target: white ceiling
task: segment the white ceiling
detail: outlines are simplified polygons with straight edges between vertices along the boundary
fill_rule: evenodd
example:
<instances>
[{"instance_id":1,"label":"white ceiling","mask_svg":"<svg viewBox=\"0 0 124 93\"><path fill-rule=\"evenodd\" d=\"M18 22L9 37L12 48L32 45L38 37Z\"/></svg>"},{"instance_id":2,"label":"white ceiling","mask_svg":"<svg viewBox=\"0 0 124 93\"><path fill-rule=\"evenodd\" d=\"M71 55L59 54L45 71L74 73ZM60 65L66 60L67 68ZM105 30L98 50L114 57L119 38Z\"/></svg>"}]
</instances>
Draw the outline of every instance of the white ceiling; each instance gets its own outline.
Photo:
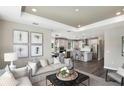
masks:
<instances>
[{"instance_id":1,"label":"white ceiling","mask_svg":"<svg viewBox=\"0 0 124 93\"><path fill-rule=\"evenodd\" d=\"M61 37L74 38L78 38L76 37L80 38L81 36L81 39L83 35L87 36L88 34L93 33L93 35L97 33L99 33L99 35L102 33L101 30L98 30L96 33L96 30L93 30L98 28L101 29L102 29L108 26L114 26L112 25L117 26L113 24L123 24L124 20L124 15L122 15L111 18L101 21L91 24L84 26L83 26L80 28L73 27L59 22L42 17L38 16L23 12L21 10L22 7L20 6L0 6L0 19L10 21L19 23L33 26L42 28L49 29L51 32L52 30L55 36L55 33L59 33ZM35 23L34 22L39 24L40 25L35 25L31 23ZM67 31L71 31L72 32L67 32ZM84 33L86 34L83 34Z\"/></svg>"},{"instance_id":2,"label":"white ceiling","mask_svg":"<svg viewBox=\"0 0 124 93\"><path fill-rule=\"evenodd\" d=\"M44 17L58 22L63 23L67 25L69 25L74 27L78 27L78 25L84 26L100 21L113 17L115 17L116 12L121 11L124 7L122 6L25 6L23 10L24 12L28 13L42 17ZM38 11L34 12L32 11L32 9L36 9ZM80 10L77 12L74 10L76 9Z\"/></svg>"}]
</instances>

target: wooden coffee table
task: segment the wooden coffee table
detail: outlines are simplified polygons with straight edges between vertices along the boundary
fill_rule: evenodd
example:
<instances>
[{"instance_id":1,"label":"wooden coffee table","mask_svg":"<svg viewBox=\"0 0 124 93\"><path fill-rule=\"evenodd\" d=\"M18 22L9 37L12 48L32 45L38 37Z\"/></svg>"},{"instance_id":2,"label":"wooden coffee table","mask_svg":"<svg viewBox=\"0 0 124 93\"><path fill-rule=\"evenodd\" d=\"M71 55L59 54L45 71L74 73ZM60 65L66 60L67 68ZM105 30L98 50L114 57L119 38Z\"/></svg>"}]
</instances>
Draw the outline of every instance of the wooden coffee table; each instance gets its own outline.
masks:
<instances>
[{"instance_id":1,"label":"wooden coffee table","mask_svg":"<svg viewBox=\"0 0 124 93\"><path fill-rule=\"evenodd\" d=\"M56 86L79 86L77 85L82 84L86 86L83 82L87 80L88 82L87 86L91 85L90 84L90 77L81 73L77 72L78 73L78 77L74 80L68 81L64 81L60 80L56 77L56 73L54 74L53 74L46 76L46 84L48 87L47 82L48 79L51 83L51 85Z\"/></svg>"}]
</instances>

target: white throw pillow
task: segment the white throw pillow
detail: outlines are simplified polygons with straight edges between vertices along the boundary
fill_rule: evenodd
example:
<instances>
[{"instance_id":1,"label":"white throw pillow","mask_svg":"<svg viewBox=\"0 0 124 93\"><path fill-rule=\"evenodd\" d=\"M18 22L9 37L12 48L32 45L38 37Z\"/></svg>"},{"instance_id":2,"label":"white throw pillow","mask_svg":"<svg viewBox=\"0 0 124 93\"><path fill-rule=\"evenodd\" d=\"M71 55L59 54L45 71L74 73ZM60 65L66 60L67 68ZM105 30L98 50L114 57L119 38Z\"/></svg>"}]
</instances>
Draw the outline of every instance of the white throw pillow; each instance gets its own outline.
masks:
<instances>
[{"instance_id":1,"label":"white throw pillow","mask_svg":"<svg viewBox=\"0 0 124 93\"><path fill-rule=\"evenodd\" d=\"M23 77L27 75L28 69L27 67L21 67L23 68L19 68L11 70L15 78L18 78Z\"/></svg>"},{"instance_id":2,"label":"white throw pillow","mask_svg":"<svg viewBox=\"0 0 124 93\"><path fill-rule=\"evenodd\" d=\"M19 83L14 77L12 73L8 71L6 71L0 78L0 86L15 86Z\"/></svg>"},{"instance_id":3,"label":"white throw pillow","mask_svg":"<svg viewBox=\"0 0 124 93\"><path fill-rule=\"evenodd\" d=\"M54 58L54 64L62 63L59 61L59 58Z\"/></svg>"},{"instance_id":4,"label":"white throw pillow","mask_svg":"<svg viewBox=\"0 0 124 93\"><path fill-rule=\"evenodd\" d=\"M41 58L40 63L42 67L48 66L48 64L47 60L43 59L42 60Z\"/></svg>"},{"instance_id":5,"label":"white throw pillow","mask_svg":"<svg viewBox=\"0 0 124 93\"><path fill-rule=\"evenodd\" d=\"M35 74L37 70L37 63L32 62L28 62L28 65L31 67L32 71L32 75L36 75Z\"/></svg>"}]
</instances>

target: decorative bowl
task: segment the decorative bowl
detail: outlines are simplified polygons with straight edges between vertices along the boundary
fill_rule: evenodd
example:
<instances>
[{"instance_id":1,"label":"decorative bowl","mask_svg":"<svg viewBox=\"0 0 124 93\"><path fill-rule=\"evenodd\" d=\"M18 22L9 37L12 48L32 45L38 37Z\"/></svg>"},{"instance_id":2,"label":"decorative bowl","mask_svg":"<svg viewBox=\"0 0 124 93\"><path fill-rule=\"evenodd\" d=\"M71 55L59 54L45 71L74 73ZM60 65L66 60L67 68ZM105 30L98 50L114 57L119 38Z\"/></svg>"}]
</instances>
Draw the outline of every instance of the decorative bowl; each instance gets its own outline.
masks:
<instances>
[{"instance_id":1,"label":"decorative bowl","mask_svg":"<svg viewBox=\"0 0 124 93\"><path fill-rule=\"evenodd\" d=\"M66 81L70 81L74 80L78 77L78 73L75 71L72 73L70 73L64 76L59 72L56 74L56 76L59 80Z\"/></svg>"}]
</instances>

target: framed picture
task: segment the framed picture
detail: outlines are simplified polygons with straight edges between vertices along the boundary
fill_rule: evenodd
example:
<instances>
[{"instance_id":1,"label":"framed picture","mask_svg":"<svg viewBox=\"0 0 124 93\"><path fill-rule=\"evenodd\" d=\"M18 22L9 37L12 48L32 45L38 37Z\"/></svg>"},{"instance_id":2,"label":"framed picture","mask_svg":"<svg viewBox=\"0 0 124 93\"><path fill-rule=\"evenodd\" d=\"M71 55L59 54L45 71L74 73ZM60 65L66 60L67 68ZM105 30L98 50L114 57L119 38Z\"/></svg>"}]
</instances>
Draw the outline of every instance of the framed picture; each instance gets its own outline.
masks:
<instances>
[{"instance_id":1,"label":"framed picture","mask_svg":"<svg viewBox=\"0 0 124 93\"><path fill-rule=\"evenodd\" d=\"M31 33L31 43L34 44L42 44L42 40L43 36L41 33Z\"/></svg>"},{"instance_id":2,"label":"framed picture","mask_svg":"<svg viewBox=\"0 0 124 93\"><path fill-rule=\"evenodd\" d=\"M31 48L31 56L42 56L42 45L32 45Z\"/></svg>"},{"instance_id":3,"label":"framed picture","mask_svg":"<svg viewBox=\"0 0 124 93\"><path fill-rule=\"evenodd\" d=\"M24 57L28 57L28 45L14 45L14 52L16 52L18 57L20 58Z\"/></svg>"},{"instance_id":4,"label":"framed picture","mask_svg":"<svg viewBox=\"0 0 124 93\"><path fill-rule=\"evenodd\" d=\"M24 31L15 30L13 36L13 43L20 44L27 44L28 42L28 32Z\"/></svg>"}]
</instances>

